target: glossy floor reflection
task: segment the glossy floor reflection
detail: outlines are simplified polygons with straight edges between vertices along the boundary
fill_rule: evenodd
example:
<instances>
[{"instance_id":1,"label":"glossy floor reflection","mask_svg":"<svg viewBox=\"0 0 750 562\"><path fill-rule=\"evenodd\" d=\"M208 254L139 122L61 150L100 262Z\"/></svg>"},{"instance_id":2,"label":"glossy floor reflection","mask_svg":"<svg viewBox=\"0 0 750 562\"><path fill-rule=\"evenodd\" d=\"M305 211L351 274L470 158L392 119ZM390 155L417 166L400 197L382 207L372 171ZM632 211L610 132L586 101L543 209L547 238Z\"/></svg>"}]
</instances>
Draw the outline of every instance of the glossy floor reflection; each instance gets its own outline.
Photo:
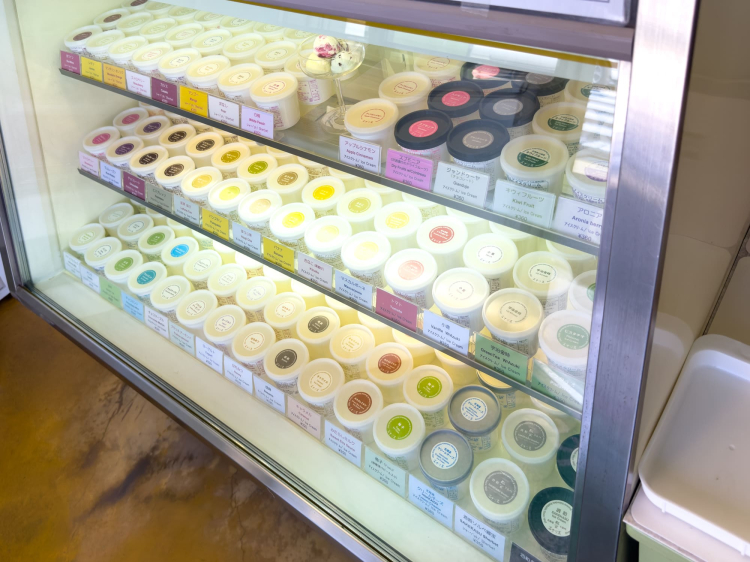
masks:
<instances>
[{"instance_id":1,"label":"glossy floor reflection","mask_svg":"<svg viewBox=\"0 0 750 562\"><path fill-rule=\"evenodd\" d=\"M7 562L26 561L127 562L176 561L343 561L352 559L340 546L304 521L262 485L230 465L65 338L10 297L0 302L0 560Z\"/></svg>"}]
</instances>

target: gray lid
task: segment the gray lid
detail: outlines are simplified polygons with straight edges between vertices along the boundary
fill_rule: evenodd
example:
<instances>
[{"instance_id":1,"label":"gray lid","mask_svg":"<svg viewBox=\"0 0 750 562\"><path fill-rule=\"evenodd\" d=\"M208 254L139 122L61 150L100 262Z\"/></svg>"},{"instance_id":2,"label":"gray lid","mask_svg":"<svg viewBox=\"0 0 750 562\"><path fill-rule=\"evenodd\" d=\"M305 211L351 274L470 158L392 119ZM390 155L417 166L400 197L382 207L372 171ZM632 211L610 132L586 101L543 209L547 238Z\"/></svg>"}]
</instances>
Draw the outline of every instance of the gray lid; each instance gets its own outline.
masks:
<instances>
[{"instance_id":1,"label":"gray lid","mask_svg":"<svg viewBox=\"0 0 750 562\"><path fill-rule=\"evenodd\" d=\"M494 393L483 386L471 385L457 390L452 397L448 408L448 412L451 423L457 431L465 435L476 436L484 435L497 428L501 419L501 409L498 401Z\"/></svg>"},{"instance_id":2,"label":"gray lid","mask_svg":"<svg viewBox=\"0 0 750 562\"><path fill-rule=\"evenodd\" d=\"M458 433L452 430L443 429L432 433L422 442L419 459L422 472L432 484L443 487L455 486L470 477L474 457L472 448L466 439Z\"/></svg>"}]
</instances>

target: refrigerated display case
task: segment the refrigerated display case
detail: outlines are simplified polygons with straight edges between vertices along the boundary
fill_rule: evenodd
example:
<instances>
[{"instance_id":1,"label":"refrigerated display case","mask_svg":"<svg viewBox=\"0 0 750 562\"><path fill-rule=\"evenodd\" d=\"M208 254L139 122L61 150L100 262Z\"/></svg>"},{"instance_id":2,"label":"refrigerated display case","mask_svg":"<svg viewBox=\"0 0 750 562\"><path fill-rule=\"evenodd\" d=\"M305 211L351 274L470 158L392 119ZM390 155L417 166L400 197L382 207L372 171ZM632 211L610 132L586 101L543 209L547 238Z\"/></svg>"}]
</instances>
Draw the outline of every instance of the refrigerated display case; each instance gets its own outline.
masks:
<instances>
[{"instance_id":1,"label":"refrigerated display case","mask_svg":"<svg viewBox=\"0 0 750 562\"><path fill-rule=\"evenodd\" d=\"M314 11L296 0L250 4L223 0L67 2L5 1L2 14L2 255L14 296L96 356L152 401L256 477L361 559L426 560L615 560L624 509L633 493L641 395L654 332L657 297L695 16L693 2L642 0L631 26L440 2L333 2ZM593 20L627 20L627 1L615 18L587 13Z\"/></svg>"}]
</instances>

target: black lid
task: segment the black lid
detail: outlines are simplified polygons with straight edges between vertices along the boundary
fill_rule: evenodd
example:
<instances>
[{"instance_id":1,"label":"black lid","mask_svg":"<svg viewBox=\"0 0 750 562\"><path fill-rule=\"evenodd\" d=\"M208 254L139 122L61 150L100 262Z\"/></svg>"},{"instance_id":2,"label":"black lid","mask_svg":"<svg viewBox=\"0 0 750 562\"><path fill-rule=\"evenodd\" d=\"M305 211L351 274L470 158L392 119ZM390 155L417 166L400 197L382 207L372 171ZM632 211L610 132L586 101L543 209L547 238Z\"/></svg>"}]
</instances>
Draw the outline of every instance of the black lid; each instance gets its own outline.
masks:
<instances>
[{"instance_id":1,"label":"black lid","mask_svg":"<svg viewBox=\"0 0 750 562\"><path fill-rule=\"evenodd\" d=\"M533 93L538 96L546 96L555 94L564 90L569 80L567 79L535 73L527 73L524 78L526 82L526 90Z\"/></svg>"},{"instance_id":2,"label":"black lid","mask_svg":"<svg viewBox=\"0 0 750 562\"><path fill-rule=\"evenodd\" d=\"M572 491L565 488L551 487L542 490L533 497L528 509L528 522L531 533L542 548L554 554L566 556L568 552L574 495Z\"/></svg>"},{"instance_id":3,"label":"black lid","mask_svg":"<svg viewBox=\"0 0 750 562\"><path fill-rule=\"evenodd\" d=\"M481 87L472 81L461 80L444 83L434 88L430 93L428 97L428 107L433 110L441 111L452 118L464 117L478 111L480 103L484 97L484 93Z\"/></svg>"},{"instance_id":4,"label":"black lid","mask_svg":"<svg viewBox=\"0 0 750 562\"><path fill-rule=\"evenodd\" d=\"M573 435L565 440L558 449L557 456L557 468L561 477L569 487L574 488L577 471L578 454L580 439L580 435Z\"/></svg>"},{"instance_id":5,"label":"black lid","mask_svg":"<svg viewBox=\"0 0 750 562\"><path fill-rule=\"evenodd\" d=\"M536 96L530 93L518 93L506 88L489 93L480 105L480 117L498 122L508 128L525 125L531 122L535 114L540 108L540 104Z\"/></svg>"},{"instance_id":6,"label":"black lid","mask_svg":"<svg viewBox=\"0 0 750 562\"><path fill-rule=\"evenodd\" d=\"M465 62L461 69L460 76L461 80L471 81L485 89L502 87L506 84L510 84L512 88L522 92L525 87L525 80L526 72L500 68L492 65Z\"/></svg>"},{"instance_id":7,"label":"black lid","mask_svg":"<svg viewBox=\"0 0 750 562\"><path fill-rule=\"evenodd\" d=\"M440 146L446 142L449 134L453 128L453 124L449 116L440 111L428 110L417 110L399 119L395 126L394 133L396 141L402 148L413 150L424 150Z\"/></svg>"},{"instance_id":8,"label":"black lid","mask_svg":"<svg viewBox=\"0 0 750 562\"><path fill-rule=\"evenodd\" d=\"M468 162L483 162L491 160L499 156L503 148L510 140L509 134L506 128L500 124L489 120L480 119L466 121L454 127L448 138L447 145L449 154L456 159Z\"/></svg>"}]
</instances>

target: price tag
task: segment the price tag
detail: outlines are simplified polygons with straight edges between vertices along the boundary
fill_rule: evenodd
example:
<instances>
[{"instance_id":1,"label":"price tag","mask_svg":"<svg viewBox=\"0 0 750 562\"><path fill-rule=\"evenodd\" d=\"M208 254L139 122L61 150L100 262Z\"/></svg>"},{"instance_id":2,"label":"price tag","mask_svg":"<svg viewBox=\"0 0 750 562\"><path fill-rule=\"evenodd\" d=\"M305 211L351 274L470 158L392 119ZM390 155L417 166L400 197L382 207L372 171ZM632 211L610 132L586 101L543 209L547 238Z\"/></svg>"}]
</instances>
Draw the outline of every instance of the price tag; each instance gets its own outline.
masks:
<instances>
[{"instance_id":1,"label":"price tag","mask_svg":"<svg viewBox=\"0 0 750 562\"><path fill-rule=\"evenodd\" d=\"M136 298L122 291L121 296L123 310L138 321L143 322L145 321L144 316L144 304Z\"/></svg>"},{"instance_id":2,"label":"price tag","mask_svg":"<svg viewBox=\"0 0 750 562\"><path fill-rule=\"evenodd\" d=\"M385 176L389 178L429 192L432 178L433 168L434 164L432 160L418 157L391 149L388 149L387 154L386 169Z\"/></svg>"},{"instance_id":3,"label":"price tag","mask_svg":"<svg viewBox=\"0 0 750 562\"><path fill-rule=\"evenodd\" d=\"M108 64L103 64L103 79L104 83L123 90L127 89L125 70L126 69Z\"/></svg>"},{"instance_id":4,"label":"price tag","mask_svg":"<svg viewBox=\"0 0 750 562\"><path fill-rule=\"evenodd\" d=\"M303 277L329 290L333 290L333 270L332 266L304 254L299 253L298 256L298 274Z\"/></svg>"},{"instance_id":5,"label":"price tag","mask_svg":"<svg viewBox=\"0 0 750 562\"><path fill-rule=\"evenodd\" d=\"M406 472L368 447L365 447L365 462L364 469L369 475L377 480L402 497L406 498Z\"/></svg>"},{"instance_id":6,"label":"price tag","mask_svg":"<svg viewBox=\"0 0 750 562\"><path fill-rule=\"evenodd\" d=\"M174 322L170 321L169 326L170 341L191 355L195 357L195 339L194 335Z\"/></svg>"},{"instance_id":7,"label":"price tag","mask_svg":"<svg viewBox=\"0 0 750 562\"><path fill-rule=\"evenodd\" d=\"M199 360L222 376L223 374L223 353L218 349L214 347L197 336L195 340L196 356Z\"/></svg>"},{"instance_id":8,"label":"price tag","mask_svg":"<svg viewBox=\"0 0 750 562\"><path fill-rule=\"evenodd\" d=\"M433 191L445 196L483 209L487 197L490 179L488 175L458 166L440 162L438 166L438 170Z\"/></svg>"},{"instance_id":9,"label":"price tag","mask_svg":"<svg viewBox=\"0 0 750 562\"><path fill-rule=\"evenodd\" d=\"M341 135L339 138L339 158L341 162L361 169L375 173L380 173L381 155L381 147L378 145L355 139Z\"/></svg>"},{"instance_id":10,"label":"price tag","mask_svg":"<svg viewBox=\"0 0 750 562\"><path fill-rule=\"evenodd\" d=\"M84 285L85 285L98 294L99 294L100 290L99 281L100 277L98 275L87 268L82 266L80 269L81 273L81 279Z\"/></svg>"},{"instance_id":11,"label":"price tag","mask_svg":"<svg viewBox=\"0 0 750 562\"><path fill-rule=\"evenodd\" d=\"M271 384L260 377L254 374L254 379L255 397L283 415L285 415L285 394L280 390L276 388Z\"/></svg>"},{"instance_id":12,"label":"price tag","mask_svg":"<svg viewBox=\"0 0 750 562\"><path fill-rule=\"evenodd\" d=\"M175 215L184 219L197 226L200 224L200 206L195 203L177 195L173 195L173 206Z\"/></svg>"},{"instance_id":13,"label":"price tag","mask_svg":"<svg viewBox=\"0 0 750 562\"><path fill-rule=\"evenodd\" d=\"M81 76L97 81L102 82L103 80L103 70L101 62L84 57L80 57L81 67Z\"/></svg>"},{"instance_id":14,"label":"price tag","mask_svg":"<svg viewBox=\"0 0 750 562\"><path fill-rule=\"evenodd\" d=\"M209 110L209 117L227 125L239 128L240 126L240 112L239 105L230 101L212 96L208 96Z\"/></svg>"},{"instance_id":15,"label":"price tag","mask_svg":"<svg viewBox=\"0 0 750 562\"><path fill-rule=\"evenodd\" d=\"M169 340L169 329L168 320L166 316L148 307L145 307L145 324L150 328L165 338Z\"/></svg>"},{"instance_id":16,"label":"price tag","mask_svg":"<svg viewBox=\"0 0 750 562\"><path fill-rule=\"evenodd\" d=\"M336 293L346 298L354 301L370 310L372 309L372 295L373 287L338 270L335 270L335 289Z\"/></svg>"},{"instance_id":17,"label":"price tag","mask_svg":"<svg viewBox=\"0 0 750 562\"><path fill-rule=\"evenodd\" d=\"M505 537L496 530L491 528L486 524L473 517L460 507L456 505L454 527L456 532L468 541L484 551L493 558L499 562L503 562L505 543Z\"/></svg>"},{"instance_id":18,"label":"price tag","mask_svg":"<svg viewBox=\"0 0 750 562\"><path fill-rule=\"evenodd\" d=\"M241 113L241 129L264 137L270 139L274 139L274 117L272 113L253 108L242 106Z\"/></svg>"},{"instance_id":19,"label":"price tag","mask_svg":"<svg viewBox=\"0 0 750 562\"><path fill-rule=\"evenodd\" d=\"M430 311L424 311L423 326L423 334L434 341L441 344L446 347L464 355L468 355L468 348L470 336L470 330Z\"/></svg>"},{"instance_id":20,"label":"price tag","mask_svg":"<svg viewBox=\"0 0 750 562\"><path fill-rule=\"evenodd\" d=\"M105 278L100 278L100 296L118 308L122 308L121 299L121 289L116 285L107 279Z\"/></svg>"},{"instance_id":21,"label":"price tag","mask_svg":"<svg viewBox=\"0 0 750 562\"><path fill-rule=\"evenodd\" d=\"M603 216L603 209L596 206L565 197L559 197L552 225L553 230L569 235L577 239L599 245L601 237Z\"/></svg>"},{"instance_id":22,"label":"price tag","mask_svg":"<svg viewBox=\"0 0 750 562\"><path fill-rule=\"evenodd\" d=\"M236 222L232 222L232 227L233 241L238 245L257 255L261 255L261 245L262 235L258 232L251 230L244 226Z\"/></svg>"},{"instance_id":23,"label":"price tag","mask_svg":"<svg viewBox=\"0 0 750 562\"><path fill-rule=\"evenodd\" d=\"M180 108L184 110L204 117L208 117L208 94L185 86L180 86Z\"/></svg>"},{"instance_id":24,"label":"price tag","mask_svg":"<svg viewBox=\"0 0 750 562\"><path fill-rule=\"evenodd\" d=\"M122 189L122 171L118 168L104 162L100 162L100 173L101 179L113 186Z\"/></svg>"},{"instance_id":25,"label":"price tag","mask_svg":"<svg viewBox=\"0 0 750 562\"><path fill-rule=\"evenodd\" d=\"M512 543L511 546L509 562L541 562L538 558L530 554L526 550L514 543Z\"/></svg>"},{"instance_id":26,"label":"price tag","mask_svg":"<svg viewBox=\"0 0 750 562\"><path fill-rule=\"evenodd\" d=\"M81 280L81 261L66 251L63 252L64 262L64 268L77 278Z\"/></svg>"},{"instance_id":27,"label":"price tag","mask_svg":"<svg viewBox=\"0 0 750 562\"><path fill-rule=\"evenodd\" d=\"M417 325L418 307L414 304L398 297L382 289L378 288L376 294L376 312L381 315L412 331L416 331Z\"/></svg>"},{"instance_id":28,"label":"price tag","mask_svg":"<svg viewBox=\"0 0 750 562\"><path fill-rule=\"evenodd\" d=\"M362 442L338 427L328 420L325 420L325 442L327 446L337 453L351 462L357 467L361 467L362 447Z\"/></svg>"},{"instance_id":29,"label":"price tag","mask_svg":"<svg viewBox=\"0 0 750 562\"><path fill-rule=\"evenodd\" d=\"M229 240L229 220L226 218L206 208L202 208L201 212L202 216L202 229L211 233L225 240Z\"/></svg>"},{"instance_id":30,"label":"price tag","mask_svg":"<svg viewBox=\"0 0 750 562\"><path fill-rule=\"evenodd\" d=\"M535 189L519 186L506 181L498 180L495 187L493 210L499 214L524 222L545 228L550 227L554 210L556 197L554 194Z\"/></svg>"},{"instance_id":31,"label":"price tag","mask_svg":"<svg viewBox=\"0 0 750 562\"><path fill-rule=\"evenodd\" d=\"M168 213L172 214L172 193L151 184L147 184L146 187L145 201L150 204Z\"/></svg>"},{"instance_id":32,"label":"price tag","mask_svg":"<svg viewBox=\"0 0 750 562\"><path fill-rule=\"evenodd\" d=\"M123 176L123 188L125 192L130 194L141 200L145 200L145 181L138 177L124 171Z\"/></svg>"},{"instance_id":33,"label":"price tag","mask_svg":"<svg viewBox=\"0 0 750 562\"><path fill-rule=\"evenodd\" d=\"M139 74L139 73L126 70L126 79L127 89L132 92L151 99L151 81L150 77Z\"/></svg>"},{"instance_id":34,"label":"price tag","mask_svg":"<svg viewBox=\"0 0 750 562\"><path fill-rule=\"evenodd\" d=\"M177 107L179 103L177 85L166 82L155 78L151 78L151 83L152 99L164 103Z\"/></svg>"},{"instance_id":35,"label":"price tag","mask_svg":"<svg viewBox=\"0 0 750 562\"><path fill-rule=\"evenodd\" d=\"M320 415L291 397L288 397L288 406L287 417L300 427L306 431L315 438L321 440L321 417Z\"/></svg>"},{"instance_id":36,"label":"price tag","mask_svg":"<svg viewBox=\"0 0 750 562\"><path fill-rule=\"evenodd\" d=\"M252 395L253 392L253 373L239 363L228 356L225 356L225 377Z\"/></svg>"},{"instance_id":37,"label":"price tag","mask_svg":"<svg viewBox=\"0 0 750 562\"><path fill-rule=\"evenodd\" d=\"M574 379L568 376L560 374L546 364L536 359L532 360L532 372L530 386L543 394L579 411L582 411L582 404L585 379Z\"/></svg>"},{"instance_id":38,"label":"price tag","mask_svg":"<svg viewBox=\"0 0 750 562\"><path fill-rule=\"evenodd\" d=\"M272 240L264 237L263 242L263 257L268 261L285 269L290 272L295 273L295 254L294 250Z\"/></svg>"},{"instance_id":39,"label":"price tag","mask_svg":"<svg viewBox=\"0 0 750 562\"><path fill-rule=\"evenodd\" d=\"M410 473L409 478L409 493L408 498L410 502L435 519L447 527L452 529L454 504L449 500L434 490Z\"/></svg>"},{"instance_id":40,"label":"price tag","mask_svg":"<svg viewBox=\"0 0 750 562\"><path fill-rule=\"evenodd\" d=\"M61 69L80 75L81 73L81 69L80 58L78 54L73 53L65 51L60 51L61 65Z\"/></svg>"},{"instance_id":41,"label":"price tag","mask_svg":"<svg viewBox=\"0 0 750 562\"><path fill-rule=\"evenodd\" d=\"M525 383L528 375L528 365L529 357L519 352L504 345L487 338L479 334L476 334L475 357L476 361L519 382Z\"/></svg>"},{"instance_id":42,"label":"price tag","mask_svg":"<svg viewBox=\"0 0 750 562\"><path fill-rule=\"evenodd\" d=\"M89 154L84 152L79 152L79 165L82 170L98 177L99 175L99 168L100 160Z\"/></svg>"}]
</instances>

